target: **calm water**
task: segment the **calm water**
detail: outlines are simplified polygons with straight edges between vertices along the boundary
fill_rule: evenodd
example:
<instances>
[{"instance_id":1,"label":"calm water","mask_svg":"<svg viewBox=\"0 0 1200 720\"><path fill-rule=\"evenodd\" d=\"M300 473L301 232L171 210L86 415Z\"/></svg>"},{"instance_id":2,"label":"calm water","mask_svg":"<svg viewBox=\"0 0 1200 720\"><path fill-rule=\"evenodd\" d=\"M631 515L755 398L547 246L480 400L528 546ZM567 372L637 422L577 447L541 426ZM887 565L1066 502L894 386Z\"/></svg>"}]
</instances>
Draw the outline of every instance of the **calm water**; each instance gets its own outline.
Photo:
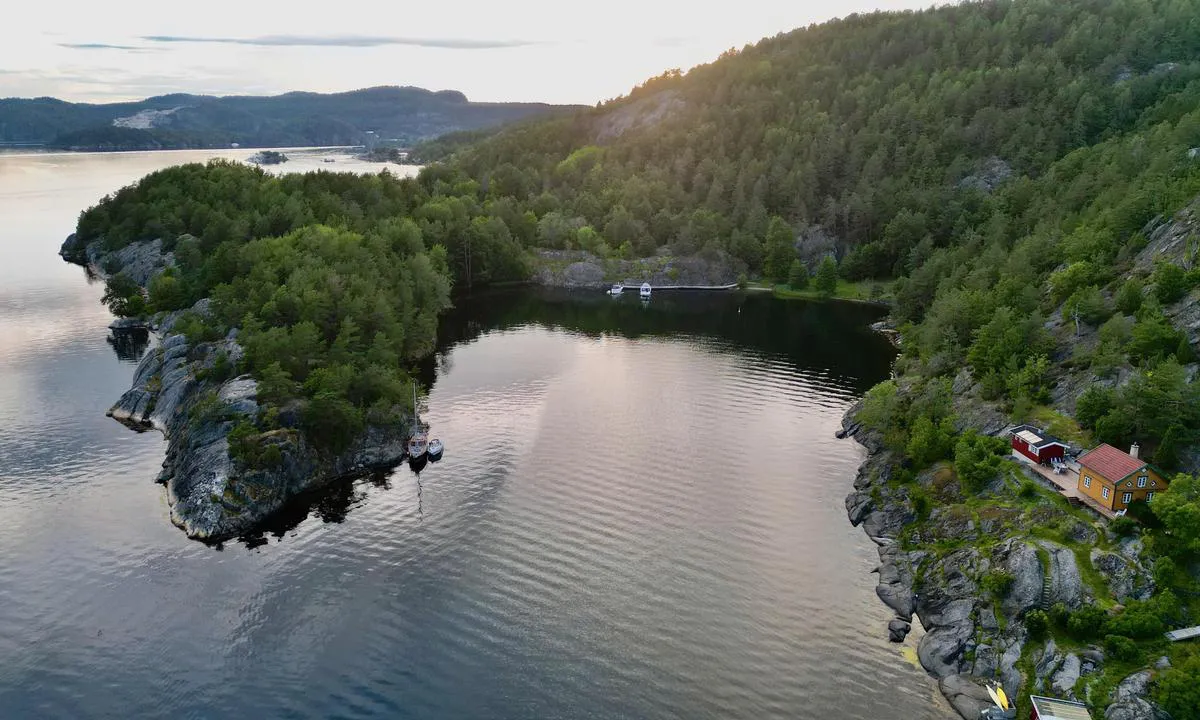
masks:
<instances>
[{"instance_id":1,"label":"calm water","mask_svg":"<svg viewBox=\"0 0 1200 720\"><path fill-rule=\"evenodd\" d=\"M103 413L128 385L140 348L115 348L106 341L107 312L97 303L103 289L54 254L80 210L101 196L157 167L212 156L213 152L0 158L0 717L358 718L949 718L930 681L883 638L888 612L873 596L874 547L846 520L842 503L861 455L857 445L832 439L843 409L888 371L890 348L864 328L875 313L860 307L783 303L760 297L662 295L643 308L637 300L508 291L463 301L444 321L441 351L422 370L432 384L425 416L447 445L446 457L417 476L408 470L339 486L296 507L260 536L216 548L189 541L168 522L163 490L153 483L166 447L159 435L130 433Z\"/></svg>"}]
</instances>

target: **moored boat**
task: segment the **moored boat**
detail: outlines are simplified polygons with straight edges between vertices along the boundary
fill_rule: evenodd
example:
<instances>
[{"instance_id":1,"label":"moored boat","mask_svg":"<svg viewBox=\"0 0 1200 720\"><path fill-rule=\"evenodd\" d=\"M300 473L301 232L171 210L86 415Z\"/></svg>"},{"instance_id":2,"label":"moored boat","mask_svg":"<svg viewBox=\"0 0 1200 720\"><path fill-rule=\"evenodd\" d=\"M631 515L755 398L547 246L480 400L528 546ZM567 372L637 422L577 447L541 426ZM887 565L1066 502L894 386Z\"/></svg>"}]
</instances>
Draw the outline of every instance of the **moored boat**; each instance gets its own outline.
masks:
<instances>
[{"instance_id":1,"label":"moored boat","mask_svg":"<svg viewBox=\"0 0 1200 720\"><path fill-rule=\"evenodd\" d=\"M618 296L622 294L624 289L623 285L619 284L613 284L608 293L613 296Z\"/></svg>"},{"instance_id":2,"label":"moored boat","mask_svg":"<svg viewBox=\"0 0 1200 720\"><path fill-rule=\"evenodd\" d=\"M407 454L410 461L417 460L424 457L428 450L428 439L427 435L421 428L417 416L417 398L416 389L414 383L413 392L414 401L413 404L413 431L407 443Z\"/></svg>"},{"instance_id":3,"label":"moored boat","mask_svg":"<svg viewBox=\"0 0 1200 720\"><path fill-rule=\"evenodd\" d=\"M435 461L440 458L444 450L444 446L440 439L435 438L430 440L427 447L427 453L430 459Z\"/></svg>"},{"instance_id":4,"label":"moored boat","mask_svg":"<svg viewBox=\"0 0 1200 720\"><path fill-rule=\"evenodd\" d=\"M643 299L648 299L651 297L652 289L650 284L648 282L641 284L640 293L640 297Z\"/></svg>"}]
</instances>

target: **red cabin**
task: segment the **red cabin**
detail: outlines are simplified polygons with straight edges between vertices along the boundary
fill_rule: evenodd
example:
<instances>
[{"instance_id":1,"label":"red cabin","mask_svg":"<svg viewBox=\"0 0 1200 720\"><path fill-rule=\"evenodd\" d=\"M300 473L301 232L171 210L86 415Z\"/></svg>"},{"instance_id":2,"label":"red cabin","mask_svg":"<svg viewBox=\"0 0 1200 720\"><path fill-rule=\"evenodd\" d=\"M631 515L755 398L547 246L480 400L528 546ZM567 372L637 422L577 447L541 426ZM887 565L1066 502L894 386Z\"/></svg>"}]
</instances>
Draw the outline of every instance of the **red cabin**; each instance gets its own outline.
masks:
<instances>
[{"instance_id":1,"label":"red cabin","mask_svg":"<svg viewBox=\"0 0 1200 720\"><path fill-rule=\"evenodd\" d=\"M1037 463L1047 463L1056 458L1063 458L1067 449L1067 445L1056 438L1047 434L1040 429L1028 424L1018 426L1009 431L1011 438L1011 445L1013 449Z\"/></svg>"}]
</instances>

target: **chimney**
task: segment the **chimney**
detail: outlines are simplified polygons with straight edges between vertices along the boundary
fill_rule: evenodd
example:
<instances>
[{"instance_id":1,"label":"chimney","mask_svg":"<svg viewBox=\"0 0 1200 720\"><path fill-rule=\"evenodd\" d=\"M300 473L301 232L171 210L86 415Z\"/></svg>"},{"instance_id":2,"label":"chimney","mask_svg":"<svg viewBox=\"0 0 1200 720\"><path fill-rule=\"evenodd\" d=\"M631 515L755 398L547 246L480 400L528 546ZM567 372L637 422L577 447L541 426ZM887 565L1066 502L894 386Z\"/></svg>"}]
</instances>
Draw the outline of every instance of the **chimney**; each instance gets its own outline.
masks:
<instances>
[{"instance_id":1,"label":"chimney","mask_svg":"<svg viewBox=\"0 0 1200 720\"><path fill-rule=\"evenodd\" d=\"M1129 453L1130 456L1136 459L1139 459L1140 448L1139 444L1135 442L1131 447Z\"/></svg>"}]
</instances>

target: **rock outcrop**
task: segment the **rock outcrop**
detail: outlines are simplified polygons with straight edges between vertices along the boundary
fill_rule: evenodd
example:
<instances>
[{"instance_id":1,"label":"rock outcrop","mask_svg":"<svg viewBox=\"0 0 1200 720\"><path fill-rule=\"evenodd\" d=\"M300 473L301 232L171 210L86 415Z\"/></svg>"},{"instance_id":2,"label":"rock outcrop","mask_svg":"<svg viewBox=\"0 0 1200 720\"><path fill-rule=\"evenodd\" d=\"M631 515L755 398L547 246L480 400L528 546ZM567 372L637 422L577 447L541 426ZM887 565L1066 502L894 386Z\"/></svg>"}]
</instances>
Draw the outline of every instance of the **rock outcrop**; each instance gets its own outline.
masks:
<instances>
[{"instance_id":1,"label":"rock outcrop","mask_svg":"<svg viewBox=\"0 0 1200 720\"><path fill-rule=\"evenodd\" d=\"M1136 673L1124 679L1113 692L1112 698L1113 702L1107 708L1104 715L1105 720L1169 720L1170 716L1147 699L1150 693L1151 672L1147 670Z\"/></svg>"},{"instance_id":2,"label":"rock outcrop","mask_svg":"<svg viewBox=\"0 0 1200 720\"><path fill-rule=\"evenodd\" d=\"M104 276L118 271L123 272L139 285L146 287L152 278L175 263L174 254L170 252L163 252L163 241L158 239L133 243L114 252L105 252L102 241L98 240L83 244L74 233L69 235L60 248L59 254L67 261L87 266L99 275Z\"/></svg>"},{"instance_id":3,"label":"rock outcrop","mask_svg":"<svg viewBox=\"0 0 1200 720\"><path fill-rule=\"evenodd\" d=\"M274 448L272 460L253 467L231 454L229 435L239 423L259 420L258 385L251 376L228 377L243 355L235 329L219 341L193 344L173 327L183 313L176 312L145 320L137 327L150 328L161 338L157 346L142 357L129 388L107 414L136 430L160 430L169 442L159 481L165 483L172 522L196 539L218 541L249 533L297 495L316 488L336 478L357 475L394 466L404 458L409 423L402 417L393 425L371 425L344 451L334 454L313 446L299 430L299 412L280 413L282 427L263 436L264 447ZM161 241L134 244L117 253L104 254L98 242L81 248L73 236L63 245L62 257L94 267L98 273L122 271L144 284L173 262L169 253L161 253ZM201 300L187 312L207 315L209 300ZM126 332L124 324L113 332Z\"/></svg>"},{"instance_id":4,"label":"rock outcrop","mask_svg":"<svg viewBox=\"0 0 1200 720\"><path fill-rule=\"evenodd\" d=\"M1146 600L1152 595L1155 587L1152 577L1135 562L1121 554L1092 549L1090 556L1091 564L1104 578L1114 599L1122 603L1132 600Z\"/></svg>"},{"instance_id":5,"label":"rock outcrop","mask_svg":"<svg viewBox=\"0 0 1200 720\"><path fill-rule=\"evenodd\" d=\"M582 289L601 289L617 282L633 288L647 282L656 287L687 286L730 286L738 280L732 259L721 257L706 259L698 256L645 258L636 260L605 260L584 251L555 251L545 250L538 253L538 266L533 275L534 282L542 286Z\"/></svg>"}]
</instances>

